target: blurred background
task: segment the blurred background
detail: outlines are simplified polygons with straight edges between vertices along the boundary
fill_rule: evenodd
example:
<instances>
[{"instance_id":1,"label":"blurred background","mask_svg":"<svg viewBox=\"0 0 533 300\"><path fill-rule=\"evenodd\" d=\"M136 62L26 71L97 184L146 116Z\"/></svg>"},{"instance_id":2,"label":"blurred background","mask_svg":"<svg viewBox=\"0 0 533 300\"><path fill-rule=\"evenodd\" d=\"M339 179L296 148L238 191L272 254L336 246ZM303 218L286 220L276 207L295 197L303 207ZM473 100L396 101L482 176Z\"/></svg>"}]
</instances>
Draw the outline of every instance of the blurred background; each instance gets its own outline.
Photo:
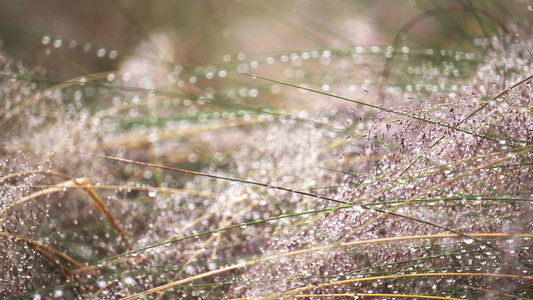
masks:
<instances>
[{"instance_id":1,"label":"blurred background","mask_svg":"<svg viewBox=\"0 0 533 300\"><path fill-rule=\"evenodd\" d=\"M106 136L102 144L103 149L127 148L145 150L147 136L131 128L150 128L157 122L175 121L188 122L188 130L207 134L215 129L201 125L210 123L226 129L228 123L218 121L236 119L238 128L250 123L250 114L294 118L313 122L317 126L331 126L349 134L351 123L335 117L346 114L350 118L359 118L365 115L367 108L330 98L274 83L241 75L245 72L369 103L390 106L407 105L439 100L453 92L469 77L484 60L493 36L521 28L530 28L533 13L530 1L482 1L468 0L446 1L429 0L385 1L107 1L74 2L57 0L42 2L24 0L1 2L0 7L0 49L21 66L29 69L39 91L67 82L56 90L64 103L94 111L124 104L148 103L157 94L157 102L142 114L137 108L105 130L123 132ZM214 152L234 147L233 143L246 137L226 130L227 137L217 139L218 148L213 148L212 137L198 138L197 142ZM184 156L170 155L177 161L196 161L195 155L184 149ZM169 139L176 135L160 133L159 139ZM497 81L497 87L503 89L508 85Z\"/></svg>"},{"instance_id":2,"label":"blurred background","mask_svg":"<svg viewBox=\"0 0 533 300\"><path fill-rule=\"evenodd\" d=\"M391 45L402 27L418 15L438 7L455 7L451 12L421 19L410 28L407 36L403 36L401 44L413 47L435 47L472 51L472 39L487 37L510 18L516 21L518 25L527 26L532 18L530 1L463 0L451 1L423 0L395 1L209 1L141 1L101 0L86 2L77 2L56 0L43 2L23 0L1 2L0 7L0 36L3 51L28 67L55 78L64 79L80 76L83 72L93 73L120 69L122 64L132 57L155 60L160 64L180 65L192 68L203 66L234 63L240 53L243 61L250 61L258 57L292 53L293 51L340 50L357 46L381 46L380 52L385 52L383 48ZM478 7L475 12L457 9L461 6Z\"/></svg>"},{"instance_id":3,"label":"blurred background","mask_svg":"<svg viewBox=\"0 0 533 300\"><path fill-rule=\"evenodd\" d=\"M95 111L125 104L133 107L105 129L106 133L100 145L102 150L121 149L146 153L154 140L176 140L176 134L158 130L157 138L148 136L147 128L177 126L166 121L183 122L179 130L194 137L194 141L200 148L213 153L229 153L245 139L248 132L234 131L227 128L257 128L268 117L295 119L311 122L316 126L328 126L349 136L354 123L345 119L365 118L367 108L283 85L240 75L249 73L373 104L388 106L409 105L438 100L457 90L484 60L493 36L530 26L533 14L530 1L423 0L393 1L139 1L104 0L79 2L53 0L44 2L23 0L2 2L0 6L0 49L21 66L29 69L39 91L53 86L64 104ZM150 161L171 164L177 162L197 162L205 157L190 145L181 148L172 142L168 149L163 147L158 153L172 153ZM502 80L496 83L499 89L509 86ZM136 108L148 104L148 110Z\"/></svg>"}]
</instances>

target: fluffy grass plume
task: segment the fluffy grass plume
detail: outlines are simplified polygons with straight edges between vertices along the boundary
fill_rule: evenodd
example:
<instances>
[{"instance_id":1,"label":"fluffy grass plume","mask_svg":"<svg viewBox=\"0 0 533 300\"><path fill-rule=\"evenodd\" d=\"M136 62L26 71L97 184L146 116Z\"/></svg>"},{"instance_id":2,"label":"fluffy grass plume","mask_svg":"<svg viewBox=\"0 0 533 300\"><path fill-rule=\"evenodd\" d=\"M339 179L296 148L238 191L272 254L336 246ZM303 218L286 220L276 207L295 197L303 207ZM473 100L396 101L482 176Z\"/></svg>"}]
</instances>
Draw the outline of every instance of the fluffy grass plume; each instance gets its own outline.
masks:
<instances>
[{"instance_id":1,"label":"fluffy grass plume","mask_svg":"<svg viewBox=\"0 0 533 300\"><path fill-rule=\"evenodd\" d=\"M0 53L0 297L7 299L379 299L533 299L533 171L532 63L531 6L523 1L500 2L462 1L408 1L394 9L389 1L321 3L279 2L206 3L174 4L109 1L89 12L85 4L67 5L68 15L41 4L27 7L58 23L43 25L19 12L17 4L5 4L0 31L4 53Z\"/></svg>"}]
</instances>

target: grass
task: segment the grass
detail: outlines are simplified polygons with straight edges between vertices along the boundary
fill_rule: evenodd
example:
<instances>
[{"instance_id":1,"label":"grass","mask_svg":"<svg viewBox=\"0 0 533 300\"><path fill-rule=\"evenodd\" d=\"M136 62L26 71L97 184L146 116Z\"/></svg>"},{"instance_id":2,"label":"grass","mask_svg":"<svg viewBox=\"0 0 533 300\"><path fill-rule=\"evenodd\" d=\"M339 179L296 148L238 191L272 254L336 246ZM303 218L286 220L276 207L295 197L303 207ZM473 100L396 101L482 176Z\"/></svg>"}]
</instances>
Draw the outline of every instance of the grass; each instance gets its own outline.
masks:
<instances>
[{"instance_id":1,"label":"grass","mask_svg":"<svg viewBox=\"0 0 533 300\"><path fill-rule=\"evenodd\" d=\"M531 46L526 5L518 1L505 10L496 2L443 3L425 0L397 10L410 13L408 19L396 20L400 14L383 10L387 2L345 3L326 8L316 2L305 9L286 3L247 3L241 7L243 25L254 15L253 33L283 25L298 35L281 51L261 43L267 50L226 51L249 33L231 25L231 7L212 1L209 5L189 4L175 7L183 19L171 22L188 22L187 10L196 14L216 6L213 15L204 19L233 29L222 33L224 44L218 40L217 26L194 27L192 35L153 31L134 5L113 2L113 10L126 21L124 27L134 33L140 47L127 44L110 56L114 45L98 46L92 41L69 40L52 31L44 33L17 23L0 24L7 42L11 34L36 40L47 70L18 63L1 54L0 172L0 295L7 299L153 299L297 299L301 298L404 299L533 299L532 244L532 191L533 139L531 95ZM340 19L349 14L337 8L387 12L389 20L370 36L384 35L383 44L354 44ZM179 48L172 39L182 38L192 44L203 35L211 49ZM99 64L114 66L113 70L92 68ZM163 15L168 7L152 4ZM280 23L261 23L266 16Z\"/></svg>"}]
</instances>

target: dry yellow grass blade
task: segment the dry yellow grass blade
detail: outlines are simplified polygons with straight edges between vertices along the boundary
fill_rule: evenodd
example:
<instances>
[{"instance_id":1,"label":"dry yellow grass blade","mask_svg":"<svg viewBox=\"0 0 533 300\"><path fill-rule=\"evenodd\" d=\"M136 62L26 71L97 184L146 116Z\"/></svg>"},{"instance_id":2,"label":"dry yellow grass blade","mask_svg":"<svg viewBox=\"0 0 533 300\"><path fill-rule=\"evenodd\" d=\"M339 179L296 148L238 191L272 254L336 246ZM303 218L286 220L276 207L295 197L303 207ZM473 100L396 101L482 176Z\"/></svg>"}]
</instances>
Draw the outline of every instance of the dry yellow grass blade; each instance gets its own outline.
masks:
<instances>
[{"instance_id":1,"label":"dry yellow grass blade","mask_svg":"<svg viewBox=\"0 0 533 300\"><path fill-rule=\"evenodd\" d=\"M95 190L105 190L128 191L137 191L156 192L172 194L185 194L193 196L203 197L208 198L214 198L216 195L212 193L182 189L164 188L160 187L144 186L139 187L135 186L123 185L91 185L90 187ZM31 188L42 188L44 189L54 187L57 185L32 185ZM70 186L66 189L85 189L85 186Z\"/></svg>"},{"instance_id":2,"label":"dry yellow grass blade","mask_svg":"<svg viewBox=\"0 0 533 300\"><path fill-rule=\"evenodd\" d=\"M496 295L500 295L516 299L518 299L519 297L515 295L495 291L471 286L465 285L464 287L480 291L482 291ZM521 300L531 300L531 298L528 298L520 297Z\"/></svg>"},{"instance_id":3,"label":"dry yellow grass blade","mask_svg":"<svg viewBox=\"0 0 533 300\"><path fill-rule=\"evenodd\" d=\"M66 188L77 185L82 185L89 181L85 178L80 178L78 179L72 179L64 182L31 194L31 195L25 197L11 204L7 209L2 212L2 214L5 214L7 210L10 210L17 206L18 206L32 199L42 196L66 190Z\"/></svg>"},{"instance_id":4,"label":"dry yellow grass blade","mask_svg":"<svg viewBox=\"0 0 533 300\"><path fill-rule=\"evenodd\" d=\"M475 276L480 277L508 278L533 280L533 276L521 276L506 274L469 273L422 273L420 274L412 274L394 275L380 276L333 282L332 282L310 286L292 290L288 292L278 295L266 297L255 297L254 300L270 300L279 299L288 296L292 298L320 298L346 296L356 297L384 297L407 298L432 299L453 299L460 300L460 298L454 298L434 296L418 295L392 294L369 294L365 293L343 294L294 294L300 292L320 288L337 285L349 284L359 282L382 280L419 277L434 277L441 276L471 277ZM235 298L234 300L244 300L251 299L253 298ZM468 286L471 288L478 290L487 291L487 290ZM506 296L513 297L512 295L506 294L501 294Z\"/></svg>"},{"instance_id":5,"label":"dry yellow grass blade","mask_svg":"<svg viewBox=\"0 0 533 300\"><path fill-rule=\"evenodd\" d=\"M235 221L236 217L240 214L244 212L249 210L258 205L258 203L252 203L247 206L239 213L234 216L228 220L226 215L223 216L220 227L222 228L228 226ZM214 248L211 256L211 260L216 260L216 252L218 247L218 243L220 242L223 232L219 232L216 236L212 236L204 243L204 247L211 243L212 241L216 239ZM193 262L196 257L202 253L199 250L196 254L191 257L175 275L172 279L172 281L176 281L189 264ZM161 300L164 296L166 291L162 291L155 300ZM177 238L174 236L166 240L168 241ZM220 209L224 209L223 207Z\"/></svg>"},{"instance_id":6,"label":"dry yellow grass blade","mask_svg":"<svg viewBox=\"0 0 533 300\"><path fill-rule=\"evenodd\" d=\"M325 298L348 297L382 297L405 298L427 299L450 300L464 300L460 298L441 297L437 296L416 295L396 294L379 294L357 293L344 293L342 294L309 294L291 295L291 298ZM279 297L275 298L276 297L260 297L258 298L236 298L230 300L257 300L276 299L280 299Z\"/></svg>"},{"instance_id":7,"label":"dry yellow grass blade","mask_svg":"<svg viewBox=\"0 0 533 300\"><path fill-rule=\"evenodd\" d=\"M83 268L84 265L65 254L53 248L13 233L2 231L0 231L0 236L17 240L19 240L27 244L33 248L55 265L64 272L66 276L75 278L74 274L69 268L62 264L58 261L57 257L60 257L79 268Z\"/></svg>"},{"instance_id":8,"label":"dry yellow grass blade","mask_svg":"<svg viewBox=\"0 0 533 300\"><path fill-rule=\"evenodd\" d=\"M104 202L103 202L90 184L90 181L86 178L79 178L75 179L71 179L53 186L34 193L19 200L10 205L8 208L1 212L3 214L17 206L18 206L28 201L38 197L58 192L64 191L68 188L75 187L82 187L87 193L95 205L105 216L108 222L122 237L128 249L131 249L131 245L125 231L123 230L115 219L113 215L108 209ZM63 174L61 177L68 176Z\"/></svg>"},{"instance_id":9,"label":"dry yellow grass blade","mask_svg":"<svg viewBox=\"0 0 533 300\"><path fill-rule=\"evenodd\" d=\"M176 135L190 136L196 134L207 132L212 132L221 130L249 125L252 125L264 122L265 121L253 120L244 120L244 118L237 118L230 120L224 120L209 124L194 124L187 128L180 129L179 133L174 129L162 129L155 132L155 136L158 141L170 139L175 139ZM98 150L115 149L122 146L130 148L142 148L151 143L148 134L139 134L139 132L133 131L131 132L126 132L119 135L109 137L103 140Z\"/></svg>"},{"instance_id":10,"label":"dry yellow grass blade","mask_svg":"<svg viewBox=\"0 0 533 300\"><path fill-rule=\"evenodd\" d=\"M122 300L135 299L139 298L139 297L157 292L163 291L170 288L177 286L199 279L211 276L217 274L237 269L248 266L253 264L250 261L245 263L237 264L208 272L197 275L177 281L164 285L136 294L126 297L122 298Z\"/></svg>"},{"instance_id":11,"label":"dry yellow grass blade","mask_svg":"<svg viewBox=\"0 0 533 300\"><path fill-rule=\"evenodd\" d=\"M120 226L116 220L113 215L108 209L104 202L100 198L92 187L89 186L89 181L87 180L81 184L86 187L85 189L89 196L93 201L93 202L101 212L105 215L108 222L122 237L124 242L128 249L133 249L132 248L126 233Z\"/></svg>"},{"instance_id":12,"label":"dry yellow grass blade","mask_svg":"<svg viewBox=\"0 0 533 300\"><path fill-rule=\"evenodd\" d=\"M72 179L72 177L68 175L61 173L52 171L36 170L32 170L30 171L25 171L21 172L13 173L0 177L0 183L12 178L22 177L24 176L38 174L49 175L61 178L68 180Z\"/></svg>"},{"instance_id":13,"label":"dry yellow grass blade","mask_svg":"<svg viewBox=\"0 0 533 300\"><path fill-rule=\"evenodd\" d=\"M359 282L382 280L406 278L429 277L484 277L503 278L522 279L533 280L533 276L522 276L507 274L500 274L478 273L422 273L418 274L400 274L381 276L363 278L339 281L331 282L295 289L273 297L268 297L263 299L278 299L283 296L291 295L300 292L320 288L331 286L349 284Z\"/></svg>"},{"instance_id":14,"label":"dry yellow grass blade","mask_svg":"<svg viewBox=\"0 0 533 300\"><path fill-rule=\"evenodd\" d=\"M401 204L396 206L385 213L381 214L357 228L353 232L359 232L366 228L372 224L390 214L398 210L402 207L406 206L415 200L419 199L423 196L433 191L448 185L462 178L484 169L486 169L490 167L511 159L516 156L533 151L533 147L525 147L520 150L505 157L493 160L490 162L477 167L470 170L462 173L452 178L442 182L436 185L421 192L407 200Z\"/></svg>"},{"instance_id":15,"label":"dry yellow grass blade","mask_svg":"<svg viewBox=\"0 0 533 300\"><path fill-rule=\"evenodd\" d=\"M408 240L427 239L458 238L463 238L463 236L458 234L443 234L441 235L402 236L401 237L387 238L356 241L330 245L294 251L277 255L257 259L225 267L196 275L176 281L132 295L122 298L122 300L136 299L142 296L162 291L191 282L195 280L230 271L254 265L263 262L297 255L310 253L318 251L351 246ZM533 238L533 234L518 234L496 233L473 233L468 236L479 238L499 238L510 237ZM503 277L533 279L533 277L523 277L512 275L492 274L462 273L430 273L426 276L439 276L437 274L444 274L441 276L449 276L452 274L460 274L457 276L468 276ZM286 293L294 293L311 289L316 288L315 284L314 286L293 290ZM415 277L425 275L423 274L407 274L402 277ZM375 281L380 278L382 279L388 276L373 277ZM371 280L368 278L363 278L358 281L366 281ZM393 275L389 277L395 278Z\"/></svg>"}]
</instances>

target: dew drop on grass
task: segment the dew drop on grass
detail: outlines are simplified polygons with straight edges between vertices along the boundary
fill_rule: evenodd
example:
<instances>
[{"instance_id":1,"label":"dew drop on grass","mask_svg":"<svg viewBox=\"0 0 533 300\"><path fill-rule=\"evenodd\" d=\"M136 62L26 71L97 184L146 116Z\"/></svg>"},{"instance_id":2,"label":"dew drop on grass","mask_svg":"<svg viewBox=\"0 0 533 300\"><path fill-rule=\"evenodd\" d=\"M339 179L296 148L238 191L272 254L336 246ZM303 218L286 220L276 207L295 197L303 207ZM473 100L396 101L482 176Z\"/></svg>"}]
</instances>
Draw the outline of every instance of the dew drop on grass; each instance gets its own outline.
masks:
<instances>
[{"instance_id":1,"label":"dew drop on grass","mask_svg":"<svg viewBox=\"0 0 533 300\"><path fill-rule=\"evenodd\" d=\"M237 66L237 71L240 73L244 73L248 72L249 68L249 65L245 63L242 63Z\"/></svg>"},{"instance_id":2,"label":"dew drop on grass","mask_svg":"<svg viewBox=\"0 0 533 300\"><path fill-rule=\"evenodd\" d=\"M50 36L44 36L42 39L42 44L47 45L45 44L49 44L51 40Z\"/></svg>"},{"instance_id":3,"label":"dew drop on grass","mask_svg":"<svg viewBox=\"0 0 533 300\"><path fill-rule=\"evenodd\" d=\"M107 49L101 48L97 50L97 56L99 57L103 57L105 56L107 51L105 50Z\"/></svg>"},{"instance_id":4,"label":"dew drop on grass","mask_svg":"<svg viewBox=\"0 0 533 300\"><path fill-rule=\"evenodd\" d=\"M472 244L474 240L470 238L463 238L463 241L467 244Z\"/></svg>"},{"instance_id":5,"label":"dew drop on grass","mask_svg":"<svg viewBox=\"0 0 533 300\"><path fill-rule=\"evenodd\" d=\"M118 55L118 51L114 50L113 50L109 52L109 57L110 59L114 59L117 58Z\"/></svg>"},{"instance_id":6,"label":"dew drop on grass","mask_svg":"<svg viewBox=\"0 0 533 300\"><path fill-rule=\"evenodd\" d=\"M98 279L97 284L99 288L104 288L106 285L106 281L104 280L99 280Z\"/></svg>"},{"instance_id":7,"label":"dew drop on grass","mask_svg":"<svg viewBox=\"0 0 533 300\"><path fill-rule=\"evenodd\" d=\"M254 89L250 89L248 93L248 96L253 98L257 97L259 93L258 90L259 89L252 88Z\"/></svg>"},{"instance_id":8,"label":"dew drop on grass","mask_svg":"<svg viewBox=\"0 0 533 300\"><path fill-rule=\"evenodd\" d=\"M188 265L185 269L187 273L192 274L193 274L196 270L194 266Z\"/></svg>"},{"instance_id":9,"label":"dew drop on grass","mask_svg":"<svg viewBox=\"0 0 533 300\"><path fill-rule=\"evenodd\" d=\"M130 285L134 283L134 279L132 277L128 276L124 278L123 281L125 284Z\"/></svg>"},{"instance_id":10,"label":"dew drop on grass","mask_svg":"<svg viewBox=\"0 0 533 300\"><path fill-rule=\"evenodd\" d=\"M188 157L188 161L191 163L196 163L198 161L198 157L195 153L191 153Z\"/></svg>"}]
</instances>

